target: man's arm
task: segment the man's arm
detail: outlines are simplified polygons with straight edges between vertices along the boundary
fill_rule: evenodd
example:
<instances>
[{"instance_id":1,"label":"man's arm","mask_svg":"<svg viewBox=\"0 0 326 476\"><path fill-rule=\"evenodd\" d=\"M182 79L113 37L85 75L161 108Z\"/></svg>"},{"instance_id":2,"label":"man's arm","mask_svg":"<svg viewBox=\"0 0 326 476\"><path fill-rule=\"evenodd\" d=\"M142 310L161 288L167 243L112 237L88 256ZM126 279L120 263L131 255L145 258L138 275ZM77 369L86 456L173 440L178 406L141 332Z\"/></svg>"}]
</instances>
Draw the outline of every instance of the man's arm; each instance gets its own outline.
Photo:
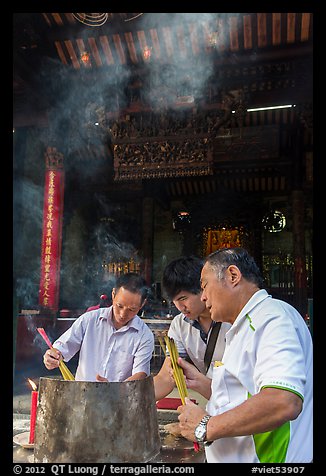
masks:
<instances>
[{"instance_id":1,"label":"man's arm","mask_svg":"<svg viewBox=\"0 0 326 476\"><path fill-rule=\"evenodd\" d=\"M128 381L139 380L143 379L147 377L147 374L144 372L137 372L126 379L124 380L125 382Z\"/></svg>"},{"instance_id":2,"label":"man's arm","mask_svg":"<svg viewBox=\"0 0 326 476\"><path fill-rule=\"evenodd\" d=\"M147 374L144 372L140 372L136 373L124 380L124 382L143 379L147 377ZM101 382L109 382L109 380L107 378L103 377L98 374L96 374L96 381Z\"/></svg>"},{"instance_id":3,"label":"man's arm","mask_svg":"<svg viewBox=\"0 0 326 476\"><path fill-rule=\"evenodd\" d=\"M296 419L302 410L302 399L296 394L291 391L273 388L264 388L257 394L253 396L238 406L221 414L211 417L207 425L207 433L206 440L211 441L222 438L249 435L261 433L272 430L282 425L284 423ZM196 427L205 413L190 401L186 404L177 408L180 413L179 418L182 435L186 438L192 441L194 437L194 431Z\"/></svg>"},{"instance_id":4,"label":"man's arm","mask_svg":"<svg viewBox=\"0 0 326 476\"><path fill-rule=\"evenodd\" d=\"M161 368L158 373L153 380L154 381L155 399L157 401L167 396L173 389L175 385L174 379L171 375L172 370L170 357L166 357Z\"/></svg>"},{"instance_id":5,"label":"man's arm","mask_svg":"<svg viewBox=\"0 0 326 476\"><path fill-rule=\"evenodd\" d=\"M146 326L142 336L135 353L134 356L132 368L130 373L132 374L128 379L140 373L145 373L147 377L150 373L150 365L151 359L153 355L154 349L154 336L151 330ZM132 378L133 381L139 378Z\"/></svg>"}]
</instances>

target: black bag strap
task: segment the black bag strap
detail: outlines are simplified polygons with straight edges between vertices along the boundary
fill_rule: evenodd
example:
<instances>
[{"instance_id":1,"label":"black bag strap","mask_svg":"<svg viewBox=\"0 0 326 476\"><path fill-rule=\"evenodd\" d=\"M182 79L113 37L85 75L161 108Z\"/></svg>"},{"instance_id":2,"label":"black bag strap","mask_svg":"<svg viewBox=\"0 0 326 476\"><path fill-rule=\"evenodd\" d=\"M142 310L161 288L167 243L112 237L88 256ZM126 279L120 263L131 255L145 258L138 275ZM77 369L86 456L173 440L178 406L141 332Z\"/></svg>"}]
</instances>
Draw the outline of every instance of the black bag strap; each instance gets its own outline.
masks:
<instances>
[{"instance_id":1,"label":"black bag strap","mask_svg":"<svg viewBox=\"0 0 326 476\"><path fill-rule=\"evenodd\" d=\"M205 369L206 374L208 370L211 363L212 358L216 343L217 339L221 326L221 322L216 322L212 329L209 337L205 354L204 358L205 368Z\"/></svg>"}]
</instances>

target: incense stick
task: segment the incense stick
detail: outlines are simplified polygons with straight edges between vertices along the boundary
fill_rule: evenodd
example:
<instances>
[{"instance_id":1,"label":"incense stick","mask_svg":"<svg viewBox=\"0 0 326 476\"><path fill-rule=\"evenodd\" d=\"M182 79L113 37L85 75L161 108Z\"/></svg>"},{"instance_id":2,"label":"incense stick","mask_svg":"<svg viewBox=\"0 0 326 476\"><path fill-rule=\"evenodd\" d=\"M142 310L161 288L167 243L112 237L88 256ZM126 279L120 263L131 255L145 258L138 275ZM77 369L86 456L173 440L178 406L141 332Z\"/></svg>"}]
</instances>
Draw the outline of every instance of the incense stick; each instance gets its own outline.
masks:
<instances>
[{"instance_id":1,"label":"incense stick","mask_svg":"<svg viewBox=\"0 0 326 476\"><path fill-rule=\"evenodd\" d=\"M166 352L166 348L163 342L163 340L161 336L159 335L158 334L158 339L161 347L165 356L167 355Z\"/></svg>"},{"instance_id":2,"label":"incense stick","mask_svg":"<svg viewBox=\"0 0 326 476\"><path fill-rule=\"evenodd\" d=\"M175 343L173 339L165 335L164 339L169 352L172 366L174 373L174 377L180 397L183 404L185 404L185 399L188 395L184 377L182 370L177 361L179 356Z\"/></svg>"},{"instance_id":3,"label":"incense stick","mask_svg":"<svg viewBox=\"0 0 326 476\"><path fill-rule=\"evenodd\" d=\"M75 380L74 376L73 375L65 364L61 359L59 363L59 368L64 379L65 380ZM49 348L53 348L53 347L44 329L45 328L37 328L37 330L43 338L49 347Z\"/></svg>"},{"instance_id":4,"label":"incense stick","mask_svg":"<svg viewBox=\"0 0 326 476\"><path fill-rule=\"evenodd\" d=\"M178 363L178 359L179 355L177 348L173 339L167 336L163 336L170 355L174 378L183 406L186 404L185 399L188 395L184 374L182 369ZM193 445L196 452L200 451L199 450L199 446L198 442L194 442ZM160 341L160 336L159 339Z\"/></svg>"},{"instance_id":5,"label":"incense stick","mask_svg":"<svg viewBox=\"0 0 326 476\"><path fill-rule=\"evenodd\" d=\"M63 361L60 361L59 364L59 368L65 380L75 380L74 376L73 375Z\"/></svg>"}]
</instances>

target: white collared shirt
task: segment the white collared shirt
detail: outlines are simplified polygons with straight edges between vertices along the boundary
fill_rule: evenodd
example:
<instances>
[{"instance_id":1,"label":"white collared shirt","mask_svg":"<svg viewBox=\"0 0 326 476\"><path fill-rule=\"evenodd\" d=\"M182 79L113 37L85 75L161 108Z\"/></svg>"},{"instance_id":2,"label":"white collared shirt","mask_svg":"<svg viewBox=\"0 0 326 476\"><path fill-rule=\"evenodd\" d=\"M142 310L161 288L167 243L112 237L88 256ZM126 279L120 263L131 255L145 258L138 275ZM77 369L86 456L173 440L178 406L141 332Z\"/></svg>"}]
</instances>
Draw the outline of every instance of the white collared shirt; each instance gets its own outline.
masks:
<instances>
[{"instance_id":1,"label":"white collared shirt","mask_svg":"<svg viewBox=\"0 0 326 476\"><path fill-rule=\"evenodd\" d=\"M226 335L226 346L221 366L213 367L212 393L206 407L210 415L221 414L241 404L265 387L273 387L294 392L304 400L302 412L295 420L286 423L276 430L258 435L224 438L215 441L205 449L208 462L235 463L298 463L311 462L313 455L313 367L312 338L303 317L288 303L273 298L267 294L266 290L260 290L255 293L242 310Z\"/></svg>"},{"instance_id":2,"label":"white collared shirt","mask_svg":"<svg viewBox=\"0 0 326 476\"><path fill-rule=\"evenodd\" d=\"M54 342L53 346L61 352L65 361L69 361L79 350L79 360L75 378L80 381L96 381L96 373L106 378L111 382L124 380L137 372L145 372L148 376L150 372L150 363L154 348L154 335L148 326L136 314L126 325L119 329L115 329L112 320L112 306L106 308L102 308L84 313L73 323L71 327Z\"/></svg>"},{"instance_id":3,"label":"white collared shirt","mask_svg":"<svg viewBox=\"0 0 326 476\"><path fill-rule=\"evenodd\" d=\"M205 374L205 367L204 358L207 347L207 345L200 336L200 331L197 327L193 325L194 321L188 320L182 312L173 318L168 331L168 336L174 339L178 352L181 357L189 356L191 360L201 373ZM207 374L208 377L212 378L212 372L213 362L216 360L221 360L224 352L225 344L225 334L231 327L229 323L222 323L212 357L212 363L209 368ZM208 340L211 333L212 326L208 334Z\"/></svg>"}]
</instances>

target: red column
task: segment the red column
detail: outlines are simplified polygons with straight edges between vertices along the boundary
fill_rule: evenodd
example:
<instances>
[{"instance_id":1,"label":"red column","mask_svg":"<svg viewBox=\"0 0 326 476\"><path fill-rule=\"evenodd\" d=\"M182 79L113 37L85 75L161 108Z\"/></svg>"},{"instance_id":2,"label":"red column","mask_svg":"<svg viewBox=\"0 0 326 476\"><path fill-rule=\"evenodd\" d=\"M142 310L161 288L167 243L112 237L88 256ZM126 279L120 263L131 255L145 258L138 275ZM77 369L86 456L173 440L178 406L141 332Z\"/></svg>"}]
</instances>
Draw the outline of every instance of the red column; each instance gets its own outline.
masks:
<instances>
[{"instance_id":1,"label":"red column","mask_svg":"<svg viewBox=\"0 0 326 476\"><path fill-rule=\"evenodd\" d=\"M64 194L64 180L63 155L57 152L56 148L48 147L45 153L46 168L45 177L44 202L43 211L43 227L41 257L41 274L39 294L39 304L43 310L57 311L59 303L59 287L60 269L62 230L63 202Z\"/></svg>"}]
</instances>

